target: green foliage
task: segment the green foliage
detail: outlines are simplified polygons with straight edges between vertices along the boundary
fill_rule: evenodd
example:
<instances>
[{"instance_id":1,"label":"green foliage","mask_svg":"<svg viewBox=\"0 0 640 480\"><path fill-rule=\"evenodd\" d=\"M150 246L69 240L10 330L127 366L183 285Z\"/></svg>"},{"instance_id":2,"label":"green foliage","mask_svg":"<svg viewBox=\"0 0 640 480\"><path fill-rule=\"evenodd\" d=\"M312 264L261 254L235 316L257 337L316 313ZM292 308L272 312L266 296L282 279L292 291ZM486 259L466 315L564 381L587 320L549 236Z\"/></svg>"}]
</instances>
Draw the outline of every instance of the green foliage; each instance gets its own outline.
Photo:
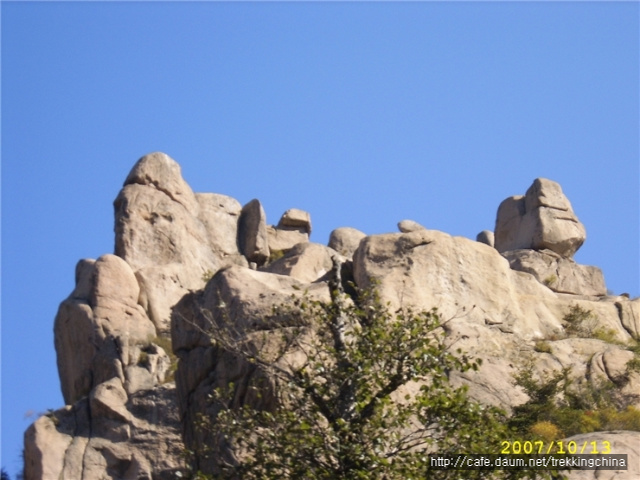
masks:
<instances>
[{"instance_id":1,"label":"green foliage","mask_svg":"<svg viewBox=\"0 0 640 480\"><path fill-rule=\"evenodd\" d=\"M579 337L591 337L596 328L597 316L590 310L585 309L578 305L573 305L568 312L563 318L567 335Z\"/></svg>"},{"instance_id":2,"label":"green foliage","mask_svg":"<svg viewBox=\"0 0 640 480\"><path fill-rule=\"evenodd\" d=\"M293 308L281 307L273 313L281 319L283 311L298 318L293 327L280 328L281 336L277 351L257 348L238 340L238 332L228 325L217 325L210 334L215 345L233 353L256 367L253 378L272 379L280 395L276 407L260 410L249 405L233 406L241 387L245 398L259 398L266 389L258 382L216 389L209 398L219 412L216 417L202 417L199 428L223 440L196 455L215 455L221 469L213 478L199 473L199 478L286 479L330 479L361 480L486 478L486 471L432 470L426 453L498 453L501 441L508 437L505 414L497 409L479 404L469 399L464 388L453 388L447 378L452 371L476 370L480 363L459 351L451 353L444 343L443 322L436 310L417 312L406 309L391 312L374 293L361 293L356 304L334 291L330 304L304 299L292 299ZM495 471L492 478L532 478L533 473L518 471ZM293 350L296 362L285 361Z\"/></svg>"},{"instance_id":3,"label":"green foliage","mask_svg":"<svg viewBox=\"0 0 640 480\"><path fill-rule=\"evenodd\" d=\"M510 427L520 432L528 432L535 436L546 440L566 437L581 433L619 429L640 431L640 410L629 404L635 399L623 396L611 382L594 385L586 383L577 386L570 376L570 368L548 375L540 379L535 377L533 364L529 363L515 378L518 385L522 386L530 398L528 402L514 408L513 416L509 420Z\"/></svg>"},{"instance_id":4,"label":"green foliage","mask_svg":"<svg viewBox=\"0 0 640 480\"><path fill-rule=\"evenodd\" d=\"M556 275L550 275L544 279L543 284L548 287L557 282L558 279Z\"/></svg>"},{"instance_id":5,"label":"green foliage","mask_svg":"<svg viewBox=\"0 0 640 480\"><path fill-rule=\"evenodd\" d=\"M545 341L537 341L535 344L534 349L536 352L543 353L551 353L552 349L549 343Z\"/></svg>"},{"instance_id":6,"label":"green foliage","mask_svg":"<svg viewBox=\"0 0 640 480\"><path fill-rule=\"evenodd\" d=\"M285 250L270 250L270 255L268 259L267 264L270 264L276 261L284 256L286 252Z\"/></svg>"},{"instance_id":7,"label":"green foliage","mask_svg":"<svg viewBox=\"0 0 640 480\"><path fill-rule=\"evenodd\" d=\"M213 276L216 273L209 269L203 273L201 279L202 277L202 280L205 284L209 282Z\"/></svg>"},{"instance_id":8,"label":"green foliage","mask_svg":"<svg viewBox=\"0 0 640 480\"><path fill-rule=\"evenodd\" d=\"M599 339L608 343L616 344L620 343L618 339L615 330L597 326L598 322L598 317L590 310L585 309L577 305L573 305L568 312L563 318L565 325L565 331L568 336Z\"/></svg>"},{"instance_id":9,"label":"green foliage","mask_svg":"<svg viewBox=\"0 0 640 480\"><path fill-rule=\"evenodd\" d=\"M633 342L629 345L627 347L629 351L633 352L634 356L626 365L627 370L627 374L634 372L640 373L640 342L636 341L631 341Z\"/></svg>"}]
</instances>

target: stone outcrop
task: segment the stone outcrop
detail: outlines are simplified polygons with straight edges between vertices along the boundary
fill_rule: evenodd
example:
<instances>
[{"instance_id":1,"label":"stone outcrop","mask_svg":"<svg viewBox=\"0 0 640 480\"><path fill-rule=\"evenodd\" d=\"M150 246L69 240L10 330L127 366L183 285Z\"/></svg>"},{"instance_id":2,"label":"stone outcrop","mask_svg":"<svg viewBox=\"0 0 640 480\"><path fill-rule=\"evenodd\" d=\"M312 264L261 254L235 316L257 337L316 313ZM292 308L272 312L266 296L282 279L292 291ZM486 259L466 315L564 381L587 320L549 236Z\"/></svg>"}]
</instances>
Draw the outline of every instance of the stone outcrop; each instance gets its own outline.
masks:
<instances>
[{"instance_id":1,"label":"stone outcrop","mask_svg":"<svg viewBox=\"0 0 640 480\"><path fill-rule=\"evenodd\" d=\"M278 224L278 228L297 230L308 235L311 235L312 228L311 223L311 218L308 212L298 209L288 209L282 216Z\"/></svg>"},{"instance_id":2,"label":"stone outcrop","mask_svg":"<svg viewBox=\"0 0 640 480\"><path fill-rule=\"evenodd\" d=\"M214 433L196 429L196 419L217 413L208 398L214 388L234 384L233 405L272 408L280 386L225 346L211 342L210 329L229 324L239 342L266 352L278 351L285 332L300 321L294 310L281 308L304 295L313 300L329 301L333 269L341 264L342 286L365 289L375 284L381 299L390 306L429 310L436 307L445 321L446 342L484 361L478 371L450 374L453 385L468 385L470 395L482 403L500 406L508 411L527 400L525 392L513 383L513 375L531 361L538 375L570 368L576 384L609 385L628 397L640 396L640 374L627 369L635 354L624 346L640 336L640 300L608 295L600 269L576 264L571 258L585 239L584 230L558 184L538 178L524 196L508 198L499 207L495 232L483 231L475 241L428 229L408 219L398 223L399 233L369 235L347 226L332 231L328 246L310 242L311 220L309 213L295 208L285 212L276 226L268 225L263 205L254 199L243 207L234 198L219 194L193 192L181 175L179 164L163 153L153 153L137 161L115 201L115 253L77 263L75 289L60 305L53 329L65 407L40 417L25 433L25 479L130 480L187 478L193 468L214 472L216 460L198 453L218 440ZM637 432L598 432L572 438L577 441L615 440L616 451L627 453L634 468L610 478L637 478L640 474ZM577 307L588 314L579 330L566 319ZM283 365L300 365L301 351L284 351ZM571 480L600 478L595 472L571 472ZM263 388L258 396L247 393L247 385L259 383ZM414 394L416 385L404 385L399 394ZM196 453L187 466L183 453L186 448Z\"/></svg>"},{"instance_id":3,"label":"stone outcrop","mask_svg":"<svg viewBox=\"0 0 640 480\"><path fill-rule=\"evenodd\" d=\"M170 308L191 289L202 288L204 275L217 271L221 266L231 263L247 264L237 247L237 235L240 206L236 200L222 195L206 194L195 194L182 178L180 166L172 159L163 153L154 153L141 158L132 169L114 203L115 213L115 254L125 260L135 272L141 287L141 304L158 330L165 333L169 331Z\"/></svg>"},{"instance_id":4,"label":"stone outcrop","mask_svg":"<svg viewBox=\"0 0 640 480\"><path fill-rule=\"evenodd\" d=\"M295 279L305 283L312 283L324 277L333 267L333 257L339 254L330 248L320 244L312 243L299 243L292 248L281 258L263 269L266 272L290 276Z\"/></svg>"},{"instance_id":5,"label":"stone outcrop","mask_svg":"<svg viewBox=\"0 0 640 480\"><path fill-rule=\"evenodd\" d=\"M574 214L571 204L564 194L559 184L550 180L537 178L524 196L516 196L510 197L503 201L499 207L496 221L495 234L495 248L501 252L520 249L531 249L538 250L547 249L555 252L564 257L570 258L580 247L586 239L585 229Z\"/></svg>"},{"instance_id":6,"label":"stone outcrop","mask_svg":"<svg viewBox=\"0 0 640 480\"><path fill-rule=\"evenodd\" d=\"M128 397L116 381L104 382L90 397L39 418L25 433L25 480L51 480L68 479L89 480L101 478L129 480L146 479L172 480L188 471L184 461L184 446L181 436L181 426L176 404L175 385L163 385L137 393Z\"/></svg>"},{"instance_id":7,"label":"stone outcrop","mask_svg":"<svg viewBox=\"0 0 640 480\"><path fill-rule=\"evenodd\" d=\"M409 233L418 230L424 230L425 228L417 222L410 220L405 219L405 220L400 221L398 224L398 228L400 232L405 233Z\"/></svg>"},{"instance_id":8,"label":"stone outcrop","mask_svg":"<svg viewBox=\"0 0 640 480\"><path fill-rule=\"evenodd\" d=\"M533 183L524 196L509 197L502 202L498 210L493 246L508 259L512 269L530 273L540 282L555 292L582 295L601 296L606 295L606 287L601 270L596 267L576 264L572 257L586 239L585 229L574 213L570 203L557 183L546 179L538 178ZM491 245L492 241L487 231L478 235L478 241Z\"/></svg>"},{"instance_id":9,"label":"stone outcrop","mask_svg":"<svg viewBox=\"0 0 640 480\"><path fill-rule=\"evenodd\" d=\"M238 240L241 253L246 257L249 262L253 262L259 266L265 263L269 257L270 254L265 211L258 199L253 199L242 208L239 224Z\"/></svg>"},{"instance_id":10,"label":"stone outcrop","mask_svg":"<svg viewBox=\"0 0 640 480\"><path fill-rule=\"evenodd\" d=\"M565 258L550 250L515 250L504 252L503 256L508 260L512 269L529 273L535 277L538 281L556 292L580 295L602 296L606 295L607 291L602 271L597 267L581 265L569 258Z\"/></svg>"},{"instance_id":11,"label":"stone outcrop","mask_svg":"<svg viewBox=\"0 0 640 480\"><path fill-rule=\"evenodd\" d=\"M332 231L330 235L328 246L347 258L351 258L358 247L362 239L366 237L366 234L354 228L348 227L341 227Z\"/></svg>"},{"instance_id":12,"label":"stone outcrop","mask_svg":"<svg viewBox=\"0 0 640 480\"><path fill-rule=\"evenodd\" d=\"M493 247L495 246L495 237L493 232L492 231L484 230L477 235L476 240L477 241Z\"/></svg>"},{"instance_id":13,"label":"stone outcrop","mask_svg":"<svg viewBox=\"0 0 640 480\"><path fill-rule=\"evenodd\" d=\"M104 255L96 261L81 261L77 268L77 288L60 306L54 325L54 336L63 395L66 403L71 404L90 393L94 386L116 377L123 385L131 383L131 370L137 363L141 345L147 345L156 335L156 330L143 309L137 302L140 290L134 273L125 261L115 255ZM164 373L162 369L148 372L149 376L162 377Z\"/></svg>"}]
</instances>

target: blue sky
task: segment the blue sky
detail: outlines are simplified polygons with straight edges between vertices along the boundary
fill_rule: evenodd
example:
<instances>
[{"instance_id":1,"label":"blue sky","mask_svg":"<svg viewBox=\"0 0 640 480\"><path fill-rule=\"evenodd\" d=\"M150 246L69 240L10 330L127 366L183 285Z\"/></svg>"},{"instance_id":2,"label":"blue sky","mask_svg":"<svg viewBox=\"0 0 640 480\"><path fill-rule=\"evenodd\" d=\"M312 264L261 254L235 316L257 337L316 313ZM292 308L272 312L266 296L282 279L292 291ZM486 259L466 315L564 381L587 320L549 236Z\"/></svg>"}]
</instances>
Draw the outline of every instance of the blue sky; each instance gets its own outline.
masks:
<instances>
[{"instance_id":1,"label":"blue sky","mask_svg":"<svg viewBox=\"0 0 640 480\"><path fill-rule=\"evenodd\" d=\"M396 222L409 217L430 228L472 238L483 229L493 229L497 207L506 196L524 193L536 176L559 181L589 235L575 260L603 268L608 289L640 296L639 227L639 7L637 2L318 3L2 2L2 465L13 475L19 470L22 433L41 411L62 406L53 345L53 320L59 303L72 291L76 260L113 252L113 201L131 167L145 152L164 151L181 164L184 177L195 191L229 194L243 203L260 198L272 224L292 206L312 213L313 241L325 244L332 229L349 225L370 234L396 231Z\"/></svg>"}]
</instances>

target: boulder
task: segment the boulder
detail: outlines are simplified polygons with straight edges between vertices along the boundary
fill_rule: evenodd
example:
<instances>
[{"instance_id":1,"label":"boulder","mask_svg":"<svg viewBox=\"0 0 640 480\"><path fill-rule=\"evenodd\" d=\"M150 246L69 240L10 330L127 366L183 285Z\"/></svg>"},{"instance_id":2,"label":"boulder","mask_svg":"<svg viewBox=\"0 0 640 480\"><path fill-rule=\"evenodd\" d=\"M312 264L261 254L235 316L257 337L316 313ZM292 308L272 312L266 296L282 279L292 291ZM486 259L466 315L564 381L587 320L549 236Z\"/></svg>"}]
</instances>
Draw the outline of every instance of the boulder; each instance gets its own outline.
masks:
<instances>
[{"instance_id":1,"label":"boulder","mask_svg":"<svg viewBox=\"0 0 640 480\"><path fill-rule=\"evenodd\" d=\"M526 357L531 357L535 363L557 370L564 366L573 368L583 379L587 374L585 366L593 355L609 348L605 341L588 338L557 340L566 337L564 319L575 304L592 313L593 325L588 326L591 333L602 330L615 341L628 342L631 338L622 326L614 300L608 301L556 294L536 281L531 275L511 269L506 259L490 246L461 237L454 237L438 231L423 230L402 234L371 235L362 241L354 256L354 277L358 287L365 288L375 285L382 301L390 303L391 308L409 307L415 310L430 310L435 307L446 324L447 339L453 345L483 360L483 367L476 373L454 374L455 381L467 384L471 396L485 403L492 403L508 410L522 401L522 394L513 384L512 375L524 366ZM551 354L535 351L534 346L539 340L551 344Z\"/></svg>"},{"instance_id":2,"label":"boulder","mask_svg":"<svg viewBox=\"0 0 640 480\"><path fill-rule=\"evenodd\" d=\"M246 257L249 262L254 262L259 266L264 264L269 257L269 247L266 223L266 214L259 200L255 199L245 205L242 209L239 222L238 237L238 242L241 253Z\"/></svg>"},{"instance_id":3,"label":"boulder","mask_svg":"<svg viewBox=\"0 0 640 480\"><path fill-rule=\"evenodd\" d=\"M483 243L489 246L494 247L495 245L495 237L493 232L488 230L485 230L481 232L476 236L476 241Z\"/></svg>"},{"instance_id":4,"label":"boulder","mask_svg":"<svg viewBox=\"0 0 640 480\"><path fill-rule=\"evenodd\" d=\"M412 232L418 230L425 229L425 227L424 227L417 222L416 222L412 220L403 220L398 223L398 227L399 231L403 233L407 233Z\"/></svg>"},{"instance_id":5,"label":"boulder","mask_svg":"<svg viewBox=\"0 0 640 480\"><path fill-rule=\"evenodd\" d=\"M304 283L311 283L325 276L333 267L333 257L338 253L326 246L315 243L299 243L287 252L284 256L261 270L277 274L290 276Z\"/></svg>"},{"instance_id":6,"label":"boulder","mask_svg":"<svg viewBox=\"0 0 640 480\"><path fill-rule=\"evenodd\" d=\"M298 230L302 233L306 233L309 237L312 231L311 222L311 218L308 212L298 209L293 208L286 211L281 217L277 226L284 229L293 229Z\"/></svg>"},{"instance_id":7,"label":"boulder","mask_svg":"<svg viewBox=\"0 0 640 480\"><path fill-rule=\"evenodd\" d=\"M45 480L58 480L63 469L65 460L65 453L73 440L73 432L67 432L57 427L57 419L52 415L43 415L30 426L25 433L24 444L24 478L28 480L34 479Z\"/></svg>"},{"instance_id":8,"label":"boulder","mask_svg":"<svg viewBox=\"0 0 640 480\"><path fill-rule=\"evenodd\" d=\"M270 254L270 261L273 261L275 256L280 256L289 251L296 245L300 243L309 243L309 235L296 229L288 229L271 226L270 225L266 227L268 239L268 243Z\"/></svg>"},{"instance_id":9,"label":"boulder","mask_svg":"<svg viewBox=\"0 0 640 480\"><path fill-rule=\"evenodd\" d=\"M348 227L341 227L332 231L330 235L328 246L342 255L348 258L352 258L362 239L366 237L366 234L354 228Z\"/></svg>"},{"instance_id":10,"label":"boulder","mask_svg":"<svg viewBox=\"0 0 640 480\"><path fill-rule=\"evenodd\" d=\"M151 265L155 266L173 263L179 263L188 268L200 267L201 272L218 267L219 261L213 252L208 242L208 233L202 222L180 203L175 201L163 192L146 185L133 184L124 186L114 202L116 225L115 229L116 237L115 253L129 263L134 270Z\"/></svg>"},{"instance_id":11,"label":"boulder","mask_svg":"<svg viewBox=\"0 0 640 480\"><path fill-rule=\"evenodd\" d=\"M536 280L556 292L592 296L605 296L607 291L602 272L598 267L581 265L569 258L565 258L550 250L545 249L540 251L534 250L516 250L503 252L503 256L508 260L512 269L528 273L534 276Z\"/></svg>"},{"instance_id":12,"label":"boulder","mask_svg":"<svg viewBox=\"0 0 640 480\"><path fill-rule=\"evenodd\" d=\"M640 340L640 297L632 300L626 297L621 296L619 297L614 297L615 305L617 309L620 321L623 327L633 339Z\"/></svg>"},{"instance_id":13,"label":"boulder","mask_svg":"<svg viewBox=\"0 0 640 480\"><path fill-rule=\"evenodd\" d=\"M569 201L564 194L559 184L550 180L538 178L533 183L524 196L515 196L507 198L500 204L497 215L495 230L495 246L498 251L502 252L521 249L550 250L566 258L571 258L584 242L586 237L585 229L575 215Z\"/></svg>"}]
</instances>

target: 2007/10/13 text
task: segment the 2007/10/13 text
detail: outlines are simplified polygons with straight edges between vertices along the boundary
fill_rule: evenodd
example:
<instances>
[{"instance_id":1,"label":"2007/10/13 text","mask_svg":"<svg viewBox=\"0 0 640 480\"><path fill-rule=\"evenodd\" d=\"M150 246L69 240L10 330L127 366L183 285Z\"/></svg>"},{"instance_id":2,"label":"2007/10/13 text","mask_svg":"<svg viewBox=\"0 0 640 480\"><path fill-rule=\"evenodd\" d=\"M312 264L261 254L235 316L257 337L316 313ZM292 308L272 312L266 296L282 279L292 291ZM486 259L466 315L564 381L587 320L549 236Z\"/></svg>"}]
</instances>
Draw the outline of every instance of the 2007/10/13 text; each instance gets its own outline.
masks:
<instances>
[{"instance_id":1,"label":"2007/10/13 text","mask_svg":"<svg viewBox=\"0 0 640 480\"><path fill-rule=\"evenodd\" d=\"M582 454L586 455L611 454L611 447L610 442L606 441L600 442L600 449L597 441L584 441L581 445L574 441L565 442L563 441L557 441L545 442L541 440L535 441L518 441L502 441L500 454L508 455L513 454L517 455L522 454L558 454L562 455L567 454Z\"/></svg>"}]
</instances>

